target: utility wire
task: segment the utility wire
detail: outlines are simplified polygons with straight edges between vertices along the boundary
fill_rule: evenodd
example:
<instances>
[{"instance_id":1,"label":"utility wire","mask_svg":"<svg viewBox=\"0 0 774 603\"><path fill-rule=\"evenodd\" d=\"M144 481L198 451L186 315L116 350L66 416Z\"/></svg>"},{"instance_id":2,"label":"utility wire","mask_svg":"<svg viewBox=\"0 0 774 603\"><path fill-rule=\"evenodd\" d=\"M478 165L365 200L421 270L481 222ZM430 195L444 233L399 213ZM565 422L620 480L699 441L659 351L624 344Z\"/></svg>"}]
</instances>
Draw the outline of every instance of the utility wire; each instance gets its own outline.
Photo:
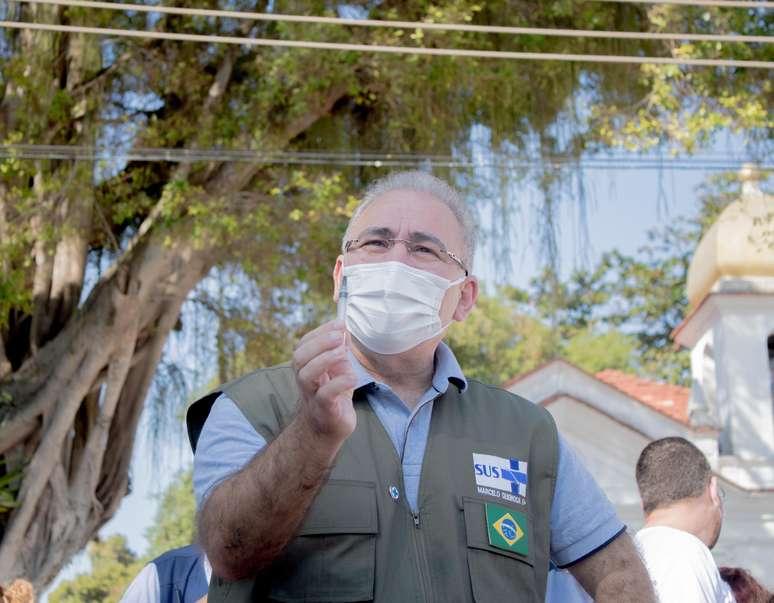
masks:
<instances>
[{"instance_id":1,"label":"utility wire","mask_svg":"<svg viewBox=\"0 0 774 603\"><path fill-rule=\"evenodd\" d=\"M271 47L282 47L398 54L527 60L548 60L574 62L610 63L627 64L662 64L725 67L758 68L767 69L774 68L774 62L724 59L708 59L615 55L601 55L477 50L396 46L319 42L302 40L285 40L231 36L194 34L63 25L8 21L0 21L0 27L15 29L24 29L65 33L77 33L149 39L157 39Z\"/></svg>"},{"instance_id":2,"label":"utility wire","mask_svg":"<svg viewBox=\"0 0 774 603\"><path fill-rule=\"evenodd\" d=\"M576 158L565 156L553 156L530 159L500 155L474 160L446 155L364 152L313 151L309 152L265 152L249 150L156 148L130 148L125 150L81 145L8 144L0 146L0 158L29 159L50 159L112 162L116 163L132 161L145 162L167 161L175 163L198 162L237 162L284 165L368 166L377 168L420 167L522 169L540 165L581 167L585 169L651 169L729 171L737 170L751 159L717 158L700 156L684 158L641 157L619 156ZM774 164L757 164L757 169L774 170Z\"/></svg>"},{"instance_id":3,"label":"utility wire","mask_svg":"<svg viewBox=\"0 0 774 603\"><path fill-rule=\"evenodd\" d=\"M541 28L479 25L467 24L432 23L416 21L398 21L281 14L173 7L130 3L108 2L92 0L15 0L19 2L100 9L192 16L212 17L264 21L323 24L363 27L394 28L422 30L453 31L498 34L525 35L536 35L552 37L649 40L730 42L749 43L774 43L774 37L767 36L724 34L671 33Z\"/></svg>"},{"instance_id":4,"label":"utility wire","mask_svg":"<svg viewBox=\"0 0 774 603\"><path fill-rule=\"evenodd\" d=\"M604 2L626 3L641 4L661 4L680 5L690 7L712 7L735 8L762 9L769 9L774 8L774 2L758 0L593 0L591 1Z\"/></svg>"}]
</instances>

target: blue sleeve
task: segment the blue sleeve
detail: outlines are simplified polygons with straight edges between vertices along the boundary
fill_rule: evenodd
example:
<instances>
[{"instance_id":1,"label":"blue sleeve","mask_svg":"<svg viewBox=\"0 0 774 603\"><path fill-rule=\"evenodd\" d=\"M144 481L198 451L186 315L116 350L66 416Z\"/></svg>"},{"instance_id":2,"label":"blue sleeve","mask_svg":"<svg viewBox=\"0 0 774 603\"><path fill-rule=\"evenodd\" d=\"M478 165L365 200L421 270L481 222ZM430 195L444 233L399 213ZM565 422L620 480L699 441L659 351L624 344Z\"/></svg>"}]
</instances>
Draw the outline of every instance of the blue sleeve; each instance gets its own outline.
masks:
<instances>
[{"instance_id":1,"label":"blue sleeve","mask_svg":"<svg viewBox=\"0 0 774 603\"><path fill-rule=\"evenodd\" d=\"M614 507L577 456L559 435L559 457L555 492L551 510L551 558L558 567L570 566L602 548L616 537L624 530L625 526L618 517Z\"/></svg>"},{"instance_id":2,"label":"blue sleeve","mask_svg":"<svg viewBox=\"0 0 774 603\"><path fill-rule=\"evenodd\" d=\"M241 411L231 399L222 393L216 400L204 425L197 444L197 448L194 456L193 483L197 509L201 509L210 492L224 480L240 470L259 452L266 446L266 440L255 430Z\"/></svg>"}]
</instances>

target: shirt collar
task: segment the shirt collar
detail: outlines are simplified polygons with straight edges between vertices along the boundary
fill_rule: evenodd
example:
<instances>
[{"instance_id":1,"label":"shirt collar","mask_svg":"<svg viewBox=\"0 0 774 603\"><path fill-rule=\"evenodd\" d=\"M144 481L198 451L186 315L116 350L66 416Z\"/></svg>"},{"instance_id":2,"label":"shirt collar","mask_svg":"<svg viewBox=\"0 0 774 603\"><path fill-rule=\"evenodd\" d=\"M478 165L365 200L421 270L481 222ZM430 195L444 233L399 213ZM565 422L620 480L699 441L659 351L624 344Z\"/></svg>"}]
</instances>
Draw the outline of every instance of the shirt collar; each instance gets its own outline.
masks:
<instances>
[{"instance_id":1,"label":"shirt collar","mask_svg":"<svg viewBox=\"0 0 774 603\"><path fill-rule=\"evenodd\" d=\"M450 382L462 392L467 388L467 381L458 362L451 349L445 343L440 342L435 353L435 367L431 385L440 393L445 393ZM357 379L356 390L375 383L374 379L360 363L350 350L348 354Z\"/></svg>"}]
</instances>

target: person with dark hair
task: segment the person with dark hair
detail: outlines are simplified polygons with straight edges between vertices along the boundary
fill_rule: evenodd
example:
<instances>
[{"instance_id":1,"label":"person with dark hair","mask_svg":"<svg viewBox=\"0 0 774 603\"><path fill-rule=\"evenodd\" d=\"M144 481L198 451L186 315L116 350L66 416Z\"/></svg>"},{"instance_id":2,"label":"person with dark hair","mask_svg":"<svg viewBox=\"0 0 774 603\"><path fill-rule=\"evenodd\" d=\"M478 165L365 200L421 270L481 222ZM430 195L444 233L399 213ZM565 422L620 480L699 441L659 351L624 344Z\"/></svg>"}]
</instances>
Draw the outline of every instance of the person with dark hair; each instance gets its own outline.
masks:
<instances>
[{"instance_id":1,"label":"person with dark hair","mask_svg":"<svg viewBox=\"0 0 774 603\"><path fill-rule=\"evenodd\" d=\"M703 453L689 441L680 437L667 437L650 443L641 453L636 466L636 477L646 521L644 527L634 537L660 599L664 602L697 603L733 603L735 599L730 587L722 580L710 551L719 538L723 516L723 493Z\"/></svg>"},{"instance_id":2,"label":"person with dark hair","mask_svg":"<svg viewBox=\"0 0 774 603\"><path fill-rule=\"evenodd\" d=\"M721 577L730 587L736 599L737 603L769 603L774 599L774 595L764 587L747 571L741 568L721 567L719 569Z\"/></svg>"}]
</instances>

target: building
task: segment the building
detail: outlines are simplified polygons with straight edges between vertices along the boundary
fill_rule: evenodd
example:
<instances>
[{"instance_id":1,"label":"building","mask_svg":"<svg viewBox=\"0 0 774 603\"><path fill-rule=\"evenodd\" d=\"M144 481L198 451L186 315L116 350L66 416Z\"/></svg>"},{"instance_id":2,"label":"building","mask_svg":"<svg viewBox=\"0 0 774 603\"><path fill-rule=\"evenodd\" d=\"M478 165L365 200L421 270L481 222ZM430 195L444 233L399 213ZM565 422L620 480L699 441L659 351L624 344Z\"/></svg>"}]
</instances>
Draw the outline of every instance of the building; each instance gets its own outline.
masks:
<instances>
[{"instance_id":1,"label":"building","mask_svg":"<svg viewBox=\"0 0 774 603\"><path fill-rule=\"evenodd\" d=\"M698 245L689 270L687 290L691 311L673 334L675 343L691 350L692 388L667 385L609 369L592 375L563 360L554 360L505 384L506 388L546 407L555 418L561 432L590 468L625 522L635 531L644 523L634 473L637 457L648 442L666 436L683 436L703 450L727 494L723 531L714 552L717 564L744 567L774 591L774 197L759 192L753 169L742 171L743 191L740 199L725 209Z\"/></svg>"}]
</instances>

